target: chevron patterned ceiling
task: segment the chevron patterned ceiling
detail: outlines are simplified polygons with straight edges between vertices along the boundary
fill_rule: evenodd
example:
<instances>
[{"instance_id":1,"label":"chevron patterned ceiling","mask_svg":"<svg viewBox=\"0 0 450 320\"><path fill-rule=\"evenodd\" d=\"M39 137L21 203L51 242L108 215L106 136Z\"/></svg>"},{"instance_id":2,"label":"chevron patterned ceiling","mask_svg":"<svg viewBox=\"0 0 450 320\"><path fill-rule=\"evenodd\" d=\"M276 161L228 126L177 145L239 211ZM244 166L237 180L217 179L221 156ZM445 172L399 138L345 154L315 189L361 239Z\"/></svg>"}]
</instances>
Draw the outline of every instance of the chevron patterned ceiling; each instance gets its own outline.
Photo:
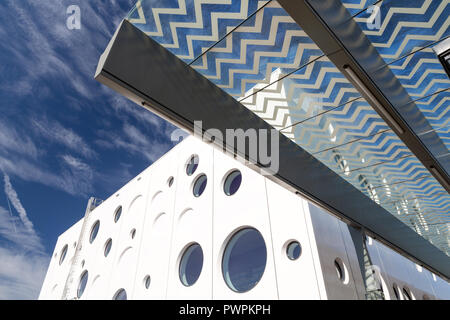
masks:
<instances>
[{"instance_id":1,"label":"chevron patterned ceiling","mask_svg":"<svg viewBox=\"0 0 450 320\"><path fill-rule=\"evenodd\" d=\"M450 196L353 86L276 1L242 0L142 0L137 2L127 18L133 24L230 95L337 173L367 196L387 210L448 255L450 255ZM450 0L387 0L383 1L365 0L343 0L344 5L358 23L425 116L449 150L450 144L450 82L430 46L450 35ZM367 10L374 3L383 17L380 28L375 30L367 29L367 21L373 14L373 9ZM428 134L419 127L416 132L418 136ZM447 152L439 157L449 157Z\"/></svg>"}]
</instances>

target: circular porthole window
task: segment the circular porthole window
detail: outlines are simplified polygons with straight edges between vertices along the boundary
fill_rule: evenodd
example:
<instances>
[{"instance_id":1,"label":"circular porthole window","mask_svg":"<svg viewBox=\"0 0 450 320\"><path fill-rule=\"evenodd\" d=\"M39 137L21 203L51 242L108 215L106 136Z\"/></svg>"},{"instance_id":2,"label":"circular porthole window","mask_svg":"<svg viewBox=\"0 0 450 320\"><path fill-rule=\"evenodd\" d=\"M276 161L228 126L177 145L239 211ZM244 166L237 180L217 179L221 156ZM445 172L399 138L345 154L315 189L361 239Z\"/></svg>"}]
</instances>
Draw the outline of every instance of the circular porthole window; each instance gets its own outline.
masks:
<instances>
[{"instance_id":1,"label":"circular porthole window","mask_svg":"<svg viewBox=\"0 0 450 320\"><path fill-rule=\"evenodd\" d=\"M296 260L300 257L301 253L301 246L299 242L297 241L292 241L287 245L286 250L287 257L291 260Z\"/></svg>"},{"instance_id":2,"label":"circular porthole window","mask_svg":"<svg viewBox=\"0 0 450 320\"><path fill-rule=\"evenodd\" d=\"M347 284L348 280L348 277L346 267L342 260L340 258L336 258L334 262L334 264L338 279L345 284Z\"/></svg>"},{"instance_id":3,"label":"circular porthole window","mask_svg":"<svg viewBox=\"0 0 450 320\"><path fill-rule=\"evenodd\" d=\"M193 155L189 160L186 166L186 172L188 176L191 176L197 170L199 162L199 158L197 155Z\"/></svg>"},{"instance_id":4,"label":"circular porthole window","mask_svg":"<svg viewBox=\"0 0 450 320\"><path fill-rule=\"evenodd\" d=\"M222 271L224 279L228 287L232 290L240 293L248 291L255 287L262 277L265 269L267 258L267 252L265 242L259 231L253 228L245 228L235 233L230 239L226 245L223 256L222 263Z\"/></svg>"},{"instance_id":5,"label":"circular porthole window","mask_svg":"<svg viewBox=\"0 0 450 320\"><path fill-rule=\"evenodd\" d=\"M77 297L80 298L83 294L85 290L88 280L88 272L86 269L82 274L80 278L80 279L77 291Z\"/></svg>"},{"instance_id":6,"label":"circular porthole window","mask_svg":"<svg viewBox=\"0 0 450 320\"><path fill-rule=\"evenodd\" d=\"M113 297L113 300L127 300L127 294L125 290L125 289L122 288L118 290Z\"/></svg>"},{"instance_id":7,"label":"circular porthole window","mask_svg":"<svg viewBox=\"0 0 450 320\"><path fill-rule=\"evenodd\" d=\"M151 283L151 279L149 275L148 275L144 277L144 285L146 289L149 289Z\"/></svg>"},{"instance_id":8,"label":"circular porthole window","mask_svg":"<svg viewBox=\"0 0 450 320\"><path fill-rule=\"evenodd\" d=\"M203 253L202 249L200 245L196 243L194 243L187 248L184 252L180 261L179 270L179 274L180 280L184 286L192 286L198 279L201 273L202 268L203 264Z\"/></svg>"},{"instance_id":9,"label":"circular porthole window","mask_svg":"<svg viewBox=\"0 0 450 320\"><path fill-rule=\"evenodd\" d=\"M95 239L97 237L100 225L100 221L98 219L94 224L92 228L91 229L90 238L89 240L92 244Z\"/></svg>"},{"instance_id":10,"label":"circular porthole window","mask_svg":"<svg viewBox=\"0 0 450 320\"><path fill-rule=\"evenodd\" d=\"M112 245L112 240L110 237L110 240L109 238L105 244L104 252L104 256L107 257L109 255Z\"/></svg>"},{"instance_id":11,"label":"circular porthole window","mask_svg":"<svg viewBox=\"0 0 450 320\"><path fill-rule=\"evenodd\" d=\"M393 291L395 296L397 300L401 300L400 290L399 289L396 283L394 283L393 286Z\"/></svg>"},{"instance_id":12,"label":"circular porthole window","mask_svg":"<svg viewBox=\"0 0 450 320\"><path fill-rule=\"evenodd\" d=\"M224 191L226 195L230 196L236 193L238 190L241 184L242 180L242 175L240 171L239 170L235 170L230 173L227 176L224 181Z\"/></svg>"},{"instance_id":13,"label":"circular porthole window","mask_svg":"<svg viewBox=\"0 0 450 320\"><path fill-rule=\"evenodd\" d=\"M410 291L407 287L404 287L403 290L403 295L405 300L412 300L412 295Z\"/></svg>"},{"instance_id":14,"label":"circular porthole window","mask_svg":"<svg viewBox=\"0 0 450 320\"><path fill-rule=\"evenodd\" d=\"M169 188L173 185L174 179L174 177L170 177L167 182L167 183L169 187Z\"/></svg>"},{"instance_id":15,"label":"circular porthole window","mask_svg":"<svg viewBox=\"0 0 450 320\"><path fill-rule=\"evenodd\" d=\"M114 221L116 224L119 219L120 219L122 211L122 206L119 206L116 210L114 214Z\"/></svg>"},{"instance_id":16,"label":"circular porthole window","mask_svg":"<svg viewBox=\"0 0 450 320\"><path fill-rule=\"evenodd\" d=\"M206 188L207 182L207 177L205 174L201 174L195 181L193 187L193 195L196 197L200 197L203 193Z\"/></svg>"},{"instance_id":17,"label":"circular porthole window","mask_svg":"<svg viewBox=\"0 0 450 320\"><path fill-rule=\"evenodd\" d=\"M68 245L66 244L63 248L61 252L59 263L60 266L64 261L68 250Z\"/></svg>"}]
</instances>

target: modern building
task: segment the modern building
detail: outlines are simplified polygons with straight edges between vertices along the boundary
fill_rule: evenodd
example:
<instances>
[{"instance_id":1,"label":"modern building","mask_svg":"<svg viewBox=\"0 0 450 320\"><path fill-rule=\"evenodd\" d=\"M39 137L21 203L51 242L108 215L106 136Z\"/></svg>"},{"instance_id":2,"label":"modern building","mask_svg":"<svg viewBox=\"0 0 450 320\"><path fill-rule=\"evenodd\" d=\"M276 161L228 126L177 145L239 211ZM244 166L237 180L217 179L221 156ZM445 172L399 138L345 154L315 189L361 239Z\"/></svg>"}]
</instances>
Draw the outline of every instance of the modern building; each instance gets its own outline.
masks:
<instances>
[{"instance_id":1,"label":"modern building","mask_svg":"<svg viewBox=\"0 0 450 320\"><path fill-rule=\"evenodd\" d=\"M119 26L100 59L95 75L96 79L134 102L203 140L184 142L139 176L147 185L134 180L115 198L109 199L86 216L102 220L98 238L91 244L82 243L90 235L91 222L80 222L67 232L68 239L80 235L82 261L51 263L41 298L48 297L54 288L56 297L74 298L82 270L88 270L80 288L87 289L84 296L111 298L121 289L118 297L139 298L321 298L448 298L448 281L450 277L450 73L450 0L138 0ZM186 165L192 154L197 154L200 162L194 176L186 176ZM169 208L153 209L153 198L159 190ZM109 218L120 205L123 216L116 225ZM110 237L113 241L109 255L103 260L103 246ZM56 248L57 256L68 242L64 233ZM239 180L240 188L234 195L226 195L234 188ZM138 193L143 195L138 204L131 203ZM66 259L73 255L74 247L68 246ZM170 175L175 178L170 189L167 184ZM195 260L183 260L183 253ZM101 233L109 231L117 238ZM118 200L125 193L128 199ZM187 285L198 277L193 286Z\"/></svg>"},{"instance_id":2,"label":"modern building","mask_svg":"<svg viewBox=\"0 0 450 320\"><path fill-rule=\"evenodd\" d=\"M363 237L361 231L348 225L299 195L285 189L227 154L194 137L188 137L109 198L91 210L87 210L86 215L58 238L39 299L290 299L450 299L450 284L436 275L369 237Z\"/></svg>"}]
</instances>

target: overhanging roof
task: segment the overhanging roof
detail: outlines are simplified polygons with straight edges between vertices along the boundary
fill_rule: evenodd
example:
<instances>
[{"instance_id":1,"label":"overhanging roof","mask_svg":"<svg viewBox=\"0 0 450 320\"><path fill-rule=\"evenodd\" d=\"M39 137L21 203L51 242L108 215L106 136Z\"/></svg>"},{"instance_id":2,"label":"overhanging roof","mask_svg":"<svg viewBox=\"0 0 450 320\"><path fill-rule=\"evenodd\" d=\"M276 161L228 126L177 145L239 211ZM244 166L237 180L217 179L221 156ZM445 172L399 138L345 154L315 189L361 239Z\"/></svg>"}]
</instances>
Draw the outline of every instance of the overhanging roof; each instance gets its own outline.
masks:
<instances>
[{"instance_id":1,"label":"overhanging roof","mask_svg":"<svg viewBox=\"0 0 450 320\"><path fill-rule=\"evenodd\" d=\"M448 180L445 151L448 155L448 142L439 130L444 130L449 108L445 84L448 78L434 77L436 93L428 91L417 100L408 86L394 68L396 61L387 62L351 15L363 15L366 1L347 1L348 11L340 1L259 1L200 1L139 1L119 28L100 61L96 78L138 103L192 131L194 120L203 120L203 129L216 128L223 131L227 128L277 128L280 133L280 170L274 178L300 192L342 218L362 227L391 246L445 277L450 278L449 247L450 196L443 186ZM343 73L344 66L349 66L369 91L359 92ZM448 18L443 31L438 37L448 36ZM375 98L384 110L370 100ZM448 6L441 11L448 17ZM400 128L392 127L392 118ZM428 141L419 134L428 135ZM259 159L249 159L257 164Z\"/></svg>"}]
</instances>

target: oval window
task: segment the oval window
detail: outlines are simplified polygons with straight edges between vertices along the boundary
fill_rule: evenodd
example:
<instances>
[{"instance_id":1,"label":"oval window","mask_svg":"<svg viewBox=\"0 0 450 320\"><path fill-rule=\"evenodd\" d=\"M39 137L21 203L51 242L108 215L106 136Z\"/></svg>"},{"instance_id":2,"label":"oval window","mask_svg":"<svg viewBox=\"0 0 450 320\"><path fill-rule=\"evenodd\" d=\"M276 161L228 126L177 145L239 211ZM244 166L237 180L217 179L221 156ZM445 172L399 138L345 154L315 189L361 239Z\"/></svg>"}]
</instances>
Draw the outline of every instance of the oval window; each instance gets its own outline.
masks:
<instances>
[{"instance_id":1,"label":"oval window","mask_svg":"<svg viewBox=\"0 0 450 320\"><path fill-rule=\"evenodd\" d=\"M77 291L77 297L80 298L83 294L85 290L87 284L88 278L88 272L86 269L82 274L80 278L80 279Z\"/></svg>"},{"instance_id":2,"label":"oval window","mask_svg":"<svg viewBox=\"0 0 450 320\"><path fill-rule=\"evenodd\" d=\"M189 160L186 166L186 172L188 176L191 176L195 172L198 167L199 162L199 158L197 155L193 155Z\"/></svg>"},{"instance_id":3,"label":"oval window","mask_svg":"<svg viewBox=\"0 0 450 320\"><path fill-rule=\"evenodd\" d=\"M127 294L125 290L125 289L121 288L123 289L119 289L116 293L113 298L113 300L127 300Z\"/></svg>"},{"instance_id":4,"label":"oval window","mask_svg":"<svg viewBox=\"0 0 450 320\"><path fill-rule=\"evenodd\" d=\"M207 183L207 179L206 175L202 174L195 180L193 188L193 193L195 197L200 197L206 188Z\"/></svg>"},{"instance_id":5,"label":"oval window","mask_svg":"<svg viewBox=\"0 0 450 320\"><path fill-rule=\"evenodd\" d=\"M394 282L393 287L394 294L397 300L401 300L400 298L400 294L399 289L396 283L395 284Z\"/></svg>"},{"instance_id":6,"label":"oval window","mask_svg":"<svg viewBox=\"0 0 450 320\"><path fill-rule=\"evenodd\" d=\"M173 185L174 179L174 177L170 177L167 182L167 183L169 187L169 188Z\"/></svg>"},{"instance_id":7,"label":"oval window","mask_svg":"<svg viewBox=\"0 0 450 320\"><path fill-rule=\"evenodd\" d=\"M259 231L253 228L246 228L233 235L227 244L224 253L222 263L222 270L224 279L229 288L236 292L245 292L250 290L255 287L262 277L265 269L267 258L267 252L265 242Z\"/></svg>"},{"instance_id":8,"label":"oval window","mask_svg":"<svg viewBox=\"0 0 450 320\"><path fill-rule=\"evenodd\" d=\"M299 242L297 241L293 241L289 243L286 249L286 253L288 258L291 260L296 260L300 257L301 253L301 247Z\"/></svg>"},{"instance_id":9,"label":"oval window","mask_svg":"<svg viewBox=\"0 0 450 320\"><path fill-rule=\"evenodd\" d=\"M411 294L409 290L409 288L408 290L405 286L403 289L403 291L404 299L407 300L412 300Z\"/></svg>"},{"instance_id":10,"label":"oval window","mask_svg":"<svg viewBox=\"0 0 450 320\"><path fill-rule=\"evenodd\" d=\"M234 170L225 178L224 185L224 191L226 195L230 196L236 193L238 190L241 184L242 180L242 175L240 171L238 170Z\"/></svg>"},{"instance_id":11,"label":"oval window","mask_svg":"<svg viewBox=\"0 0 450 320\"><path fill-rule=\"evenodd\" d=\"M179 272L180 281L181 281L183 285L188 286L192 286L198 279L201 273L202 268L203 264L203 252L201 246L196 243L189 246L184 252L180 261Z\"/></svg>"},{"instance_id":12,"label":"oval window","mask_svg":"<svg viewBox=\"0 0 450 320\"><path fill-rule=\"evenodd\" d=\"M114 221L116 224L119 219L120 219L122 211L122 206L119 206L116 210L114 216Z\"/></svg>"},{"instance_id":13,"label":"oval window","mask_svg":"<svg viewBox=\"0 0 450 320\"><path fill-rule=\"evenodd\" d=\"M97 237L100 225L100 221L98 219L94 224L91 230L89 242L90 241L91 244L95 239Z\"/></svg>"},{"instance_id":14,"label":"oval window","mask_svg":"<svg viewBox=\"0 0 450 320\"><path fill-rule=\"evenodd\" d=\"M334 264L336 271L338 279L344 283L348 282L347 281L346 267L340 258L336 258L334 262Z\"/></svg>"},{"instance_id":15,"label":"oval window","mask_svg":"<svg viewBox=\"0 0 450 320\"><path fill-rule=\"evenodd\" d=\"M106 243L105 242L104 256L106 257L108 256L112 246L112 239L110 239L112 238L108 239Z\"/></svg>"},{"instance_id":16,"label":"oval window","mask_svg":"<svg viewBox=\"0 0 450 320\"><path fill-rule=\"evenodd\" d=\"M144 285L146 289L149 289L151 283L151 279L149 275L147 275L144 279Z\"/></svg>"},{"instance_id":17,"label":"oval window","mask_svg":"<svg viewBox=\"0 0 450 320\"><path fill-rule=\"evenodd\" d=\"M60 260L59 261L59 265L60 265L64 262L68 249L68 245L66 244L63 248L61 252Z\"/></svg>"}]
</instances>

